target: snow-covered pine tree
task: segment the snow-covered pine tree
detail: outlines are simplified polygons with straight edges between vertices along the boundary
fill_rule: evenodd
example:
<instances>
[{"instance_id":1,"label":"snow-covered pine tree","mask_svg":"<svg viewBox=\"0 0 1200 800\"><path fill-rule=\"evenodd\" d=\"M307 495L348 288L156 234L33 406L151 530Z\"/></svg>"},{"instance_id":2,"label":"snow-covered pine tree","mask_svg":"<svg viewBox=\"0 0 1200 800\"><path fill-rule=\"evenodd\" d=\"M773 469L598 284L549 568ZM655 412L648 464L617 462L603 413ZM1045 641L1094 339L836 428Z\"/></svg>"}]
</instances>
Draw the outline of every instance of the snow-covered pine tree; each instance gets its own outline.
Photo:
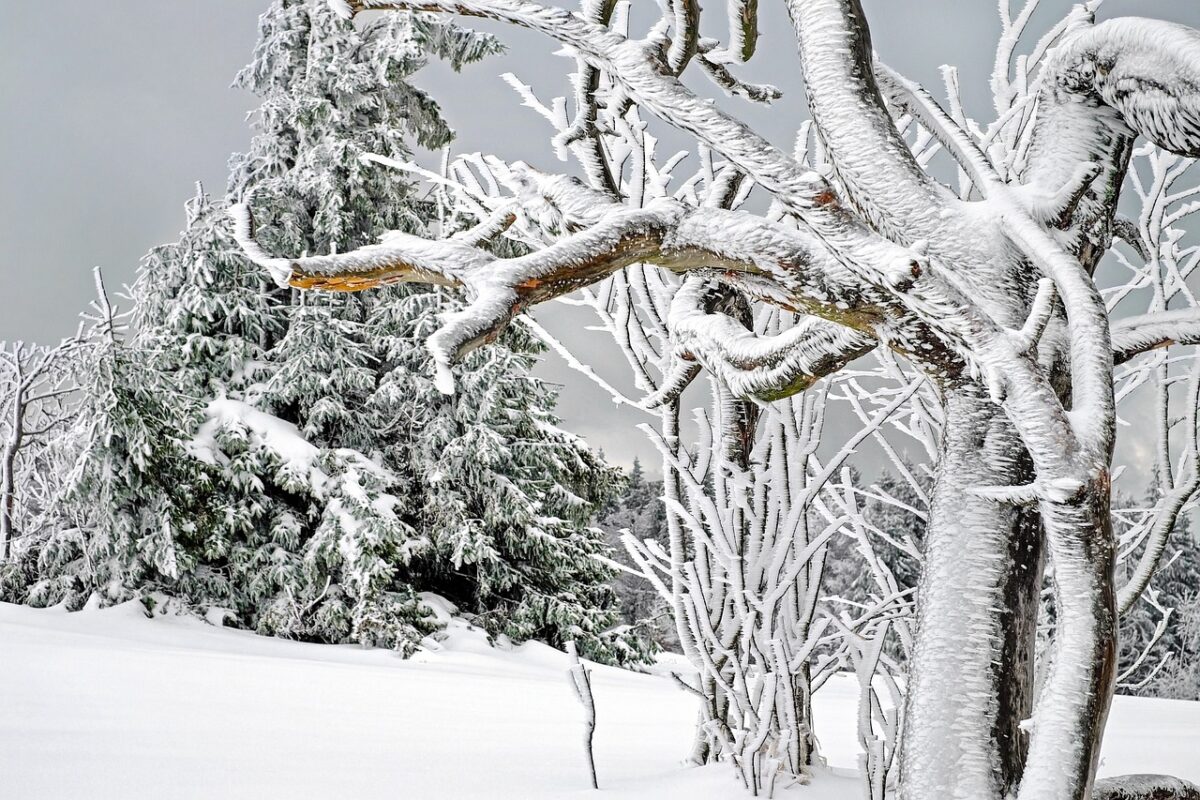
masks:
<instances>
[{"instance_id":1,"label":"snow-covered pine tree","mask_svg":"<svg viewBox=\"0 0 1200 800\"><path fill-rule=\"evenodd\" d=\"M620 493L601 509L596 523L605 533L618 561L633 570L639 569L626 553L621 540L622 532L628 530L638 542L653 540L666 552L669 548L666 507L662 499L663 489L661 481L648 480L640 460L635 459ZM638 626L660 648L676 650L680 647L669 604L647 579L634 572L622 572L614 583L623 622Z\"/></svg>"},{"instance_id":2,"label":"snow-covered pine tree","mask_svg":"<svg viewBox=\"0 0 1200 800\"><path fill-rule=\"evenodd\" d=\"M179 243L153 251L137 285L141 346L208 410L191 450L217 474L216 513L195 558L206 591L187 599L228 609L237 621L266 633L327 641L360 641L408 650L432 628L416 592L443 593L496 634L560 642L574 638L591 657L627 661L639 652L623 643L607 582L613 574L593 557L605 548L601 535L587 526L593 502L603 497L613 476L579 441L554 426L554 392L528 375L538 343L516 333L459 371L475 390L449 401L436 391L421 345L448 301L425 288L398 288L368 295L325 296L273 291L232 247L223 202L211 202L201 191L188 207L188 227ZM301 252L362 246L386 230L424 231L436 210L393 173L363 161L368 153L407 160L411 142L429 149L446 145L452 134L431 99L406 81L432 54L459 67L498 49L492 38L418 15L391 16L357 29L320 3L276 0L260 20L260 42L236 83L263 98L251 149L233 160L229 191L235 196L253 195L272 246Z\"/></svg>"},{"instance_id":3,"label":"snow-covered pine tree","mask_svg":"<svg viewBox=\"0 0 1200 800\"><path fill-rule=\"evenodd\" d=\"M59 442L72 466L63 480L52 513L57 523L52 534L36 549L38 569L27 599L35 605L65 604L76 609L93 597L104 603L121 602L163 591L177 595L194 595L198 546L214 512L212 473L187 453L188 434L200 420L199 403L173 385L165 373L153 368L126 339L128 316L113 308L97 269L98 300L93 304L88 338L90 352L80 360L79 406L73 427Z\"/></svg>"},{"instance_id":4,"label":"snow-covered pine tree","mask_svg":"<svg viewBox=\"0 0 1200 800\"><path fill-rule=\"evenodd\" d=\"M437 295L413 293L394 304L388 329L400 338L384 356L391 368L377 395L378 407L387 407L395 430L385 461L404 471L423 499L417 520L432 546L413 562L414 583L449 597L490 632L519 640L536 638L560 646L573 639L587 658L620 663L640 662L648 653L644 644L627 626L619 625L616 596L610 585L616 573L595 557L610 554L603 532L589 525L595 508L612 492L619 477L583 441L559 428L552 411L557 392L530 374L540 344L521 329L506 333L503 345L471 356L454 373L464 391L450 398L439 391L418 343L437 326L437 311L445 311L448 303Z\"/></svg>"},{"instance_id":5,"label":"snow-covered pine tree","mask_svg":"<svg viewBox=\"0 0 1200 800\"><path fill-rule=\"evenodd\" d=\"M216 509L196 546L189 590L177 586L174 595L197 608L222 608L235 622L266 631L264 609L279 609L292 599L304 578L302 553L309 519L320 513L307 474L289 470L286 456L272 450L261 437L256 439L235 411L256 401L273 372L272 349L286 331L288 308L233 247L223 201L214 201L200 188L186 207L187 225L178 242L153 249L144 260L134 287L136 346L149 368L193 399L203 413L190 430L202 429L190 446L190 455L209 464L214 484L208 488ZM301 625L287 632L303 636Z\"/></svg>"},{"instance_id":6,"label":"snow-covered pine tree","mask_svg":"<svg viewBox=\"0 0 1200 800\"><path fill-rule=\"evenodd\" d=\"M132 296L134 303L134 344L156 368L170 372L178 388L198 397L245 394L270 375L269 351L285 331L286 310L279 293L237 250L227 223L226 203L213 201L198 183L195 196L186 204L186 226L177 242L156 247L144 258Z\"/></svg>"}]
</instances>

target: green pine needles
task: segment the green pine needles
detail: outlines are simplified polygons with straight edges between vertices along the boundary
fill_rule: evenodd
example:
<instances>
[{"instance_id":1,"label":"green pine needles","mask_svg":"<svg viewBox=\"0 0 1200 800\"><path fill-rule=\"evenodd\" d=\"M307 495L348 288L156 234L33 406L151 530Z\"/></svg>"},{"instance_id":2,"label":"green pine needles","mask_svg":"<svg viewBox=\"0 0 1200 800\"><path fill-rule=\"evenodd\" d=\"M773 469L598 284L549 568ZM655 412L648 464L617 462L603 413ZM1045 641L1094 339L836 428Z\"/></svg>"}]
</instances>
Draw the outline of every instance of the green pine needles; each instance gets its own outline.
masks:
<instances>
[{"instance_id":1,"label":"green pine needles","mask_svg":"<svg viewBox=\"0 0 1200 800\"><path fill-rule=\"evenodd\" d=\"M412 147L441 148L453 137L434 100L407 80L432 56L460 68L501 49L492 37L419 14L389 14L360 27L332 15L326 3L275 0L260 21L260 41L235 84L261 97L250 149L232 160L227 200L197 190L180 240L148 254L134 290L134 332L97 349L85 378L86 429L72 439L78 464L43 533L29 538L3 592L26 603L80 606L95 597L105 604L140 597L171 602L263 633L313 641L360 643L410 652L439 626L420 594L441 594L493 635L560 645L573 639L589 658L615 663L638 662L646 647L619 622L604 535L590 524L595 507L611 494L620 477L577 438L557 427L554 390L530 374L540 344L522 331L508 332L498 346L476 352L455 369L459 392L451 398L438 393L422 341L457 300L426 288L397 287L351 295L309 295L275 286L238 252L225 211L230 201L253 194L263 240L274 252L328 252L362 246L388 230L427 231L437 210L394 172L363 161L368 153L408 160Z\"/></svg>"}]
</instances>

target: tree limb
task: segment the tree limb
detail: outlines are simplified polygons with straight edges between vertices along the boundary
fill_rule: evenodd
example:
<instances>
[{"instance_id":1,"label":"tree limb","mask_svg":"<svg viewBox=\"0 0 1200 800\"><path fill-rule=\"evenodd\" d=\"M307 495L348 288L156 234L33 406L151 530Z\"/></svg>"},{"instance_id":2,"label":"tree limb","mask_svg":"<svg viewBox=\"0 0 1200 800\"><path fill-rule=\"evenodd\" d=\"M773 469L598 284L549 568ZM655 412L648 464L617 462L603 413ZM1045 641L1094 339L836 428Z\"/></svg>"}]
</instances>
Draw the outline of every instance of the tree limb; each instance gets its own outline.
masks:
<instances>
[{"instance_id":1,"label":"tree limb","mask_svg":"<svg viewBox=\"0 0 1200 800\"><path fill-rule=\"evenodd\" d=\"M920 328L916 338L938 343L938 337L918 323L892 293L911 288L919 273L911 261L887 264L890 248L873 249L879 239L867 238L854 261L881 264L878 275L856 275L809 234L746 213L715 208L694 208L671 200L656 200L644 208L629 208L618 204L596 205L599 195L573 182L550 179L541 193L557 192L565 203L591 202L590 210L578 210L576 216L592 223L539 251L513 258L500 258L460 240L432 241L402 233L390 233L377 244L337 255L285 259L269 257L253 240L253 220L246 205L235 206L236 236L246 253L284 284L298 288L351 291L397 283L420 282L467 289L472 301L465 310L447 315L444 326L427 343L439 369L439 386L450 391L449 365L457 357L494 338L522 309L575 291L632 264L647 263L680 273L702 271L762 300L829 319L900 346L916 346L899 340L898 334Z\"/></svg>"},{"instance_id":2,"label":"tree limb","mask_svg":"<svg viewBox=\"0 0 1200 800\"><path fill-rule=\"evenodd\" d=\"M767 401L777 400L805 390L822 377L836 372L848 363L872 350L878 342L874 337L816 317L806 317L783 333L772 336L758 336L731 316L706 310L708 287L701 281L688 280L675 294L670 313L670 330L677 347L697 359L720 377L736 396Z\"/></svg>"},{"instance_id":3,"label":"tree limb","mask_svg":"<svg viewBox=\"0 0 1200 800\"><path fill-rule=\"evenodd\" d=\"M884 104L876 82L870 34L860 0L788 0L788 9L798 36L810 110L829 157L850 201L874 226L894 241L907 242L925 238L948 198L917 163Z\"/></svg>"},{"instance_id":4,"label":"tree limb","mask_svg":"<svg viewBox=\"0 0 1200 800\"><path fill-rule=\"evenodd\" d=\"M1112 343L1114 362L1120 364L1152 350L1173 345L1189 345L1200 344L1200 308L1189 308L1179 310L1153 313L1116 320L1112 322Z\"/></svg>"}]
</instances>

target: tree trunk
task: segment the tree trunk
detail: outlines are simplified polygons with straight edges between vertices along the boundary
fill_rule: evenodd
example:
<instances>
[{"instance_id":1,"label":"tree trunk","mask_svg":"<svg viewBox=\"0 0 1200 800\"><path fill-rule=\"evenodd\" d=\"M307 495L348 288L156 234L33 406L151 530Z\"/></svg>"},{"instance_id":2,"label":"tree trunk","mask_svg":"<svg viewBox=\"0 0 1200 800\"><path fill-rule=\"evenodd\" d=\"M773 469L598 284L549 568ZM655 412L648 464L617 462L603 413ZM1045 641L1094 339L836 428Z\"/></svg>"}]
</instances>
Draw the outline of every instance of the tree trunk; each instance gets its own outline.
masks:
<instances>
[{"instance_id":1,"label":"tree trunk","mask_svg":"<svg viewBox=\"0 0 1200 800\"><path fill-rule=\"evenodd\" d=\"M985 799L1001 797L1014 788L1021 775L1026 749L1020 723L1029 716L1032 699L1036 612L1042 572L1041 533L1037 515L972 493L978 487L1015 485L1029 479L1030 468L1019 440L1009 421L980 386L969 384L948 389L944 398L946 417L925 539L924 566L917 597L917 620L906 704L905 739L901 756L901 789L904 800Z\"/></svg>"},{"instance_id":2,"label":"tree trunk","mask_svg":"<svg viewBox=\"0 0 1200 800\"><path fill-rule=\"evenodd\" d=\"M15 511L15 467L17 446L11 441L4 449L2 459L0 463L0 564L7 559L9 545L13 534Z\"/></svg>"},{"instance_id":3,"label":"tree trunk","mask_svg":"<svg viewBox=\"0 0 1200 800\"><path fill-rule=\"evenodd\" d=\"M1110 484L1106 470L1069 501L1044 505L1049 560L1055 571L1056 628L1049 670L1034 716L1031 746L1020 790L1020 800L1089 800L1097 766L1102 738L1115 685L1116 665L1116 597L1114 575L1114 549L1110 520Z\"/></svg>"}]
</instances>

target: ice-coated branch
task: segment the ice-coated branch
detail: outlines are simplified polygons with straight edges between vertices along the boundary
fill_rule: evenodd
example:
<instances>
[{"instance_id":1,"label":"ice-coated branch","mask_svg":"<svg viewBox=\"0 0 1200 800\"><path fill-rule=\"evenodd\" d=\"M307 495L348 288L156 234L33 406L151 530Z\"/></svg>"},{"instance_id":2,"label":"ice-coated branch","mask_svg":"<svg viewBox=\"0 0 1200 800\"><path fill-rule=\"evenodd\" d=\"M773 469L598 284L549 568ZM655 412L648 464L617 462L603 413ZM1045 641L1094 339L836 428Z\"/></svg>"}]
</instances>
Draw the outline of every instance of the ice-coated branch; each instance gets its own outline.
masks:
<instances>
[{"instance_id":1,"label":"ice-coated branch","mask_svg":"<svg viewBox=\"0 0 1200 800\"><path fill-rule=\"evenodd\" d=\"M700 16L701 10L698 0L669 0L669 5L673 18L673 28L671 40L666 56L668 70L675 75L679 75L697 52L699 39Z\"/></svg>"},{"instance_id":2,"label":"ice-coated branch","mask_svg":"<svg viewBox=\"0 0 1200 800\"><path fill-rule=\"evenodd\" d=\"M340 254L289 259L271 257L254 241L252 214L245 204L233 207L237 237L246 254L284 284L299 288L350 291L404 282L428 283L466 289L471 303L462 311L446 315L444 326L427 343L439 369L439 386L450 391L449 366L454 359L495 337L523 308L574 292L635 263L646 263L679 273L702 271L762 300L831 320L929 359L946 359L943 344L932 332L925 330L897 295L914 286L920 272L905 250L897 252L877 237L865 236L847 260L802 229L793 228L743 212L707 207L697 208L659 197L640 209L605 201L603 195L568 179L547 177L528 169L521 173L530 193L570 226L590 224L531 254L501 259L461 238L435 241L399 232L387 234L380 243ZM873 265L870 273L860 275L848 268L860 262Z\"/></svg>"},{"instance_id":3,"label":"ice-coated branch","mask_svg":"<svg viewBox=\"0 0 1200 800\"><path fill-rule=\"evenodd\" d=\"M910 242L927 238L947 198L917 163L883 103L875 78L870 34L860 0L789 0L788 8L800 42L802 66L813 120L820 132L830 160L853 205L877 228L895 241Z\"/></svg>"},{"instance_id":4,"label":"ice-coated branch","mask_svg":"<svg viewBox=\"0 0 1200 800\"><path fill-rule=\"evenodd\" d=\"M727 0L727 4L730 32L730 38L729 49L734 59L740 62L748 61L754 54L759 34L757 21L758 9L758 0Z\"/></svg>"},{"instance_id":5,"label":"ice-coated branch","mask_svg":"<svg viewBox=\"0 0 1200 800\"><path fill-rule=\"evenodd\" d=\"M420 10L489 18L536 30L575 50L579 56L617 81L632 100L672 125L690 133L797 208L810 208L830 205L823 196L829 189L820 176L806 169L740 121L696 95L672 75L663 70L641 42L631 40L565 9L519 0L355 0L347 6L355 13L367 10Z\"/></svg>"},{"instance_id":6,"label":"ice-coated branch","mask_svg":"<svg viewBox=\"0 0 1200 800\"><path fill-rule=\"evenodd\" d=\"M1118 365L1152 350L1173 345L1189 345L1200 344L1200 308L1188 308L1175 311L1152 313L1115 320L1112 324L1112 344L1114 360Z\"/></svg>"},{"instance_id":7,"label":"ice-coated branch","mask_svg":"<svg viewBox=\"0 0 1200 800\"><path fill-rule=\"evenodd\" d=\"M1090 95L1119 112L1124 122L1135 131L1169 152L1192 157L1200 157L1200 37L1194 29L1181 25L1147 18L1122 18L1107 21L1081 31L1062 45L1056 53L1047 90L1065 94Z\"/></svg>"},{"instance_id":8,"label":"ice-coated branch","mask_svg":"<svg viewBox=\"0 0 1200 800\"><path fill-rule=\"evenodd\" d=\"M1118 613L1123 615L1134 605L1146 590L1158 569L1169 538L1184 508L1200 489L1200 466L1197 462L1200 444L1198 437L1200 406L1200 364L1197 365L1190 382L1187 401L1186 434L1191 459L1186 462L1182 478L1173 485L1169 474L1159 477L1169 488L1159 500L1153 511L1153 521L1144 550L1133 573L1118 594ZM1165 441L1159 444L1162 449L1168 446Z\"/></svg>"},{"instance_id":9,"label":"ice-coated branch","mask_svg":"<svg viewBox=\"0 0 1200 800\"><path fill-rule=\"evenodd\" d=\"M672 302L669 325L676 347L698 360L719 376L735 395L767 401L780 399L805 390L822 377L837 371L854 359L872 350L878 342L875 338L834 323L813 317L805 317L799 323L774 336L758 336L732 317L706 308L709 286L697 279L688 279L676 293Z\"/></svg>"},{"instance_id":10,"label":"ice-coated branch","mask_svg":"<svg viewBox=\"0 0 1200 800\"><path fill-rule=\"evenodd\" d=\"M1191 28L1162 21L1140 18L1118 18L1094 25L1078 25L1064 34L1057 47L1048 53L1042 70L1038 113L1029 150L1026 183L1054 188L1066 185L1081 164L1096 163L1102 168L1092 192L1082 201L1090 216L1111 215L1107 190L1118 185L1133 138L1139 134L1175 155L1200 156L1200 36Z\"/></svg>"},{"instance_id":11,"label":"ice-coated branch","mask_svg":"<svg viewBox=\"0 0 1200 800\"><path fill-rule=\"evenodd\" d=\"M702 70L719 86L730 95L743 96L752 101L767 104L782 97L782 91L773 85L748 83L736 77L723 62L717 58L721 54L716 49L714 40L701 40L701 50L697 55L697 61Z\"/></svg>"},{"instance_id":12,"label":"ice-coated branch","mask_svg":"<svg viewBox=\"0 0 1200 800\"><path fill-rule=\"evenodd\" d=\"M601 80L601 70L583 58L577 58L577 68L572 78L575 91L575 116L569 127L559 133L555 138L556 149L561 153L563 147L570 147L584 170L590 185L616 196L619 192L598 133L599 101L597 95ZM585 20L595 25L607 28L611 21L616 5L616 0L585 0L581 5L582 16Z\"/></svg>"}]
</instances>

